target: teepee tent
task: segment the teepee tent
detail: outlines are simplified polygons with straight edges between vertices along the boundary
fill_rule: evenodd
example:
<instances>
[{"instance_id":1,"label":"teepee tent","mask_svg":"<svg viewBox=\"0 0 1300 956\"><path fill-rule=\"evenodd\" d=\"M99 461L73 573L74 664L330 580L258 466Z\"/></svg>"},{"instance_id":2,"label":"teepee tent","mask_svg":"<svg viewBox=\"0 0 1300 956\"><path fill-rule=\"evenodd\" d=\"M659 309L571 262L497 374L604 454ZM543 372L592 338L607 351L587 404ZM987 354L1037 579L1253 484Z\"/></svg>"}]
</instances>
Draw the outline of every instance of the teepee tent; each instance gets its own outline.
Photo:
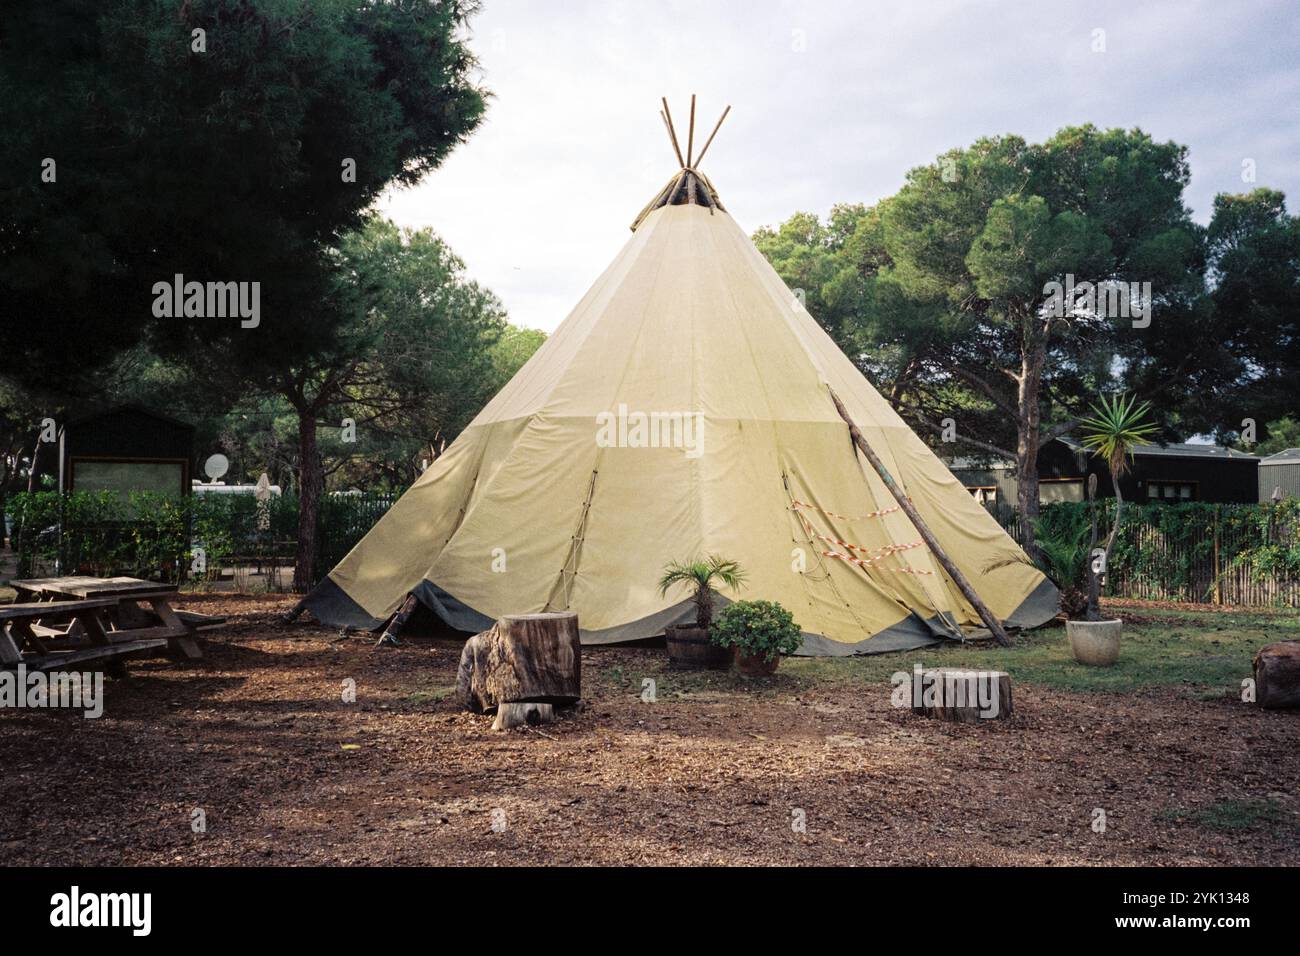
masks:
<instances>
[{"instance_id":1,"label":"teepee tent","mask_svg":"<svg viewBox=\"0 0 1300 956\"><path fill-rule=\"evenodd\" d=\"M698 165L706 149L681 157L666 105L664 117L682 168L635 219L632 238L551 337L303 604L322 621L338 626L379 627L412 594L454 627L474 632L501 615L551 610L577 611L585 644L650 638L694 616L689 594L660 595L657 585L665 563L713 554L737 560L748 574L744 590L722 598L762 597L790 608L804 635L803 654L842 655L901 649L960 637L981 619L877 472L855 448L835 397L958 570L994 615L1013 626L1034 627L1055 615L1057 592L1032 566L1004 560L1021 551L912 431L800 304L729 214Z\"/></svg>"}]
</instances>

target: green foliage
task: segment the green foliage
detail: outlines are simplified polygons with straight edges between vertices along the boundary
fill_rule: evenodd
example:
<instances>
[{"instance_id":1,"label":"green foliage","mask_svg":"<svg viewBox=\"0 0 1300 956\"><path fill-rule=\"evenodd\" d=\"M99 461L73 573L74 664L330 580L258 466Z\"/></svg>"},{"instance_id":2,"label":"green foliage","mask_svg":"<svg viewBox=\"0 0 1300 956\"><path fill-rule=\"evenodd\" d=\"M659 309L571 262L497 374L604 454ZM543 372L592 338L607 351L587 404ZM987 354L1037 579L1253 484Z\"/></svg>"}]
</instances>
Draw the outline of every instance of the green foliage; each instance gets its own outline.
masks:
<instances>
[{"instance_id":1,"label":"green foliage","mask_svg":"<svg viewBox=\"0 0 1300 956\"><path fill-rule=\"evenodd\" d=\"M0 15L0 100L6 108L6 135L0 138L0 173L7 197L0 207L0 297L15 314L58 319L0 324L0 371L48 381L50 368L92 369L147 335L158 353L205 354L227 377L271 379L293 357L330 346L336 319L325 250L342 232L356 227L389 183L414 184L480 123L485 95L473 82L475 63L464 42L464 28L476 5L458 0L315 0L195 0L181 4L152 0L103 0L94 4L53 1L4 5ZM150 313L150 288L178 273L195 280L259 281L263 321L257 329L240 329L238 321L157 319ZM57 160L57 183L40 181L44 157ZM355 160L355 182L344 181L343 158ZM194 30L206 32L206 50L192 49Z\"/></svg>"},{"instance_id":2,"label":"green foliage","mask_svg":"<svg viewBox=\"0 0 1300 956\"><path fill-rule=\"evenodd\" d=\"M1100 404L1092 407L1093 417L1081 421L1081 444L1095 453L1107 463L1116 486L1118 486L1118 477L1125 473L1136 447L1151 444L1151 436L1157 432L1157 426L1148 419L1150 403L1137 404L1135 396L1117 395L1110 398L1103 394L1100 398Z\"/></svg>"},{"instance_id":3,"label":"green foliage","mask_svg":"<svg viewBox=\"0 0 1300 956\"><path fill-rule=\"evenodd\" d=\"M1108 563L1106 591L1108 595L1202 602L1214 600L1228 585L1228 578L1239 573L1265 590L1273 587L1277 603L1286 600L1286 589L1300 586L1300 499L1289 498L1276 505L1230 505L1192 502L1176 504L1149 503L1126 506ZM1069 538L1088 522L1088 502L1061 502L1045 505L1036 527L1045 538ZM1099 522L1113 521L1115 499L1106 499L1097 503Z\"/></svg>"},{"instance_id":4,"label":"green foliage","mask_svg":"<svg viewBox=\"0 0 1300 956\"><path fill-rule=\"evenodd\" d=\"M792 614L778 603L762 600L742 600L730 604L721 611L713 622L710 631L710 637L713 643L723 647L737 647L744 655L755 656L761 655L769 662L779 655L789 655L799 648L802 641L800 628L794 621Z\"/></svg>"},{"instance_id":5,"label":"green foliage","mask_svg":"<svg viewBox=\"0 0 1300 956\"><path fill-rule=\"evenodd\" d=\"M678 585L686 585L692 589L696 610L696 626L707 630L712 619L713 589L715 582L737 591L743 586L746 575L737 562L712 555L703 560L697 559L687 562L673 561L666 565L659 583L660 596L666 596L671 589Z\"/></svg>"},{"instance_id":6,"label":"green foliage","mask_svg":"<svg viewBox=\"0 0 1300 956\"><path fill-rule=\"evenodd\" d=\"M1049 523L1041 517L1035 524L1039 558L1033 563L1057 586L1061 596L1061 609L1069 619L1078 619L1086 611L1088 576L1090 572L1090 558L1089 549L1091 526L1089 513L1073 509L1059 513L1058 520Z\"/></svg>"},{"instance_id":7,"label":"green foliage","mask_svg":"<svg viewBox=\"0 0 1300 956\"><path fill-rule=\"evenodd\" d=\"M1300 419L1292 415L1288 415L1265 424L1266 438L1249 448L1238 443L1239 448L1260 456L1269 456L1291 448L1300 447Z\"/></svg>"},{"instance_id":8,"label":"green foliage","mask_svg":"<svg viewBox=\"0 0 1300 956\"><path fill-rule=\"evenodd\" d=\"M18 559L18 578L52 573L56 565L65 572L107 576L122 574L167 581L211 582L238 561L290 559L298 522L298 500L287 494L260 504L253 496L235 494L176 496L134 493L125 498L112 492L23 493L10 497L8 511L14 525L13 542ZM322 504L321 567L331 568L370 530L395 499L395 495L327 495ZM192 562L201 547L205 566L200 574L191 573Z\"/></svg>"},{"instance_id":9,"label":"green foliage","mask_svg":"<svg viewBox=\"0 0 1300 956\"><path fill-rule=\"evenodd\" d=\"M1213 282L1211 297L1217 321L1216 339L1223 356L1213 400L1203 387L1186 399L1192 424L1226 439L1237 433L1243 417L1270 423L1286 416L1296 417L1296 395L1300 393L1300 315L1294 305L1300 297L1300 216L1288 213L1283 193L1274 189L1258 188L1244 195L1217 195L1207 235L1209 273ZM1153 372L1184 377L1168 362ZM1205 379L1205 373L1197 368L1196 379Z\"/></svg>"},{"instance_id":10,"label":"green foliage","mask_svg":"<svg viewBox=\"0 0 1300 956\"><path fill-rule=\"evenodd\" d=\"M304 370L300 380L305 394L318 406L319 436L325 464L350 486L406 485L418 478L422 460L431 459L469 423L500 385L498 345L509 329L503 307L492 293L466 277L462 260L431 230L407 231L376 217L359 230L345 236L339 246L337 298L346 315L337 352L316 368ZM349 417L356 423L356 442L341 442L338 423Z\"/></svg>"},{"instance_id":11,"label":"green foliage","mask_svg":"<svg viewBox=\"0 0 1300 956\"><path fill-rule=\"evenodd\" d=\"M1163 432L1172 436L1237 428L1243 416L1270 422L1293 410L1300 387L1300 335L1294 303L1300 294L1300 218L1287 215L1280 193L1261 189L1247 197L1219 197L1210 230L1196 226L1182 200L1190 174L1186 148L1158 142L1143 131L1068 127L1037 145L1014 135L986 137L911 171L901 191L872 207L838 205L829 224L803 213L754 235L758 246L788 285L806 290L808 309L921 436L938 436L944 418L954 418L963 455L998 455L1034 470L1032 456L1046 439L1075 429L1097 392L1126 388L1149 402ZM1080 303L1062 316L1043 314L1050 282L1064 284L1067 273L1080 282L1151 283L1151 325L1135 329L1130 318Z\"/></svg>"},{"instance_id":12,"label":"green foliage","mask_svg":"<svg viewBox=\"0 0 1300 956\"><path fill-rule=\"evenodd\" d=\"M491 350L491 357L495 372L494 387L498 389L506 384L514 375L532 356L546 340L546 333L536 329L508 325Z\"/></svg>"}]
</instances>

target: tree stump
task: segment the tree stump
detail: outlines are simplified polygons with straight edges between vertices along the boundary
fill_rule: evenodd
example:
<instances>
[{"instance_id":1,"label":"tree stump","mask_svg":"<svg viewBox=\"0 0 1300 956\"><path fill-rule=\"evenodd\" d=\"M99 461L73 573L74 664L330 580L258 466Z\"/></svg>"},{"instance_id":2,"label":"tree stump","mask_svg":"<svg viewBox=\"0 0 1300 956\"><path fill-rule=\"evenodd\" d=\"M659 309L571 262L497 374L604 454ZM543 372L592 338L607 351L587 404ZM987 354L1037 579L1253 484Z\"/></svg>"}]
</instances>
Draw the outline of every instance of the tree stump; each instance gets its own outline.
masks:
<instances>
[{"instance_id":1,"label":"tree stump","mask_svg":"<svg viewBox=\"0 0 1300 956\"><path fill-rule=\"evenodd\" d=\"M1300 641L1284 641L1264 646L1256 654L1253 661L1256 690L1256 701L1263 708L1300 708Z\"/></svg>"},{"instance_id":2,"label":"tree stump","mask_svg":"<svg viewBox=\"0 0 1300 956\"><path fill-rule=\"evenodd\" d=\"M487 713L506 703L573 704L580 698L581 657L577 614L572 611L505 616L491 628L469 639L461 655L457 678L457 698L465 707L480 713Z\"/></svg>"},{"instance_id":3,"label":"tree stump","mask_svg":"<svg viewBox=\"0 0 1300 956\"><path fill-rule=\"evenodd\" d=\"M504 730L523 725L535 726L554 721L554 705L547 703L525 702L506 702L498 705L496 718L491 727L495 730Z\"/></svg>"},{"instance_id":4,"label":"tree stump","mask_svg":"<svg viewBox=\"0 0 1300 956\"><path fill-rule=\"evenodd\" d=\"M1009 674L1002 672L940 668L925 671L913 677L913 713L944 721L968 723L976 723L982 720L1010 718L1012 711L1012 688Z\"/></svg>"}]
</instances>

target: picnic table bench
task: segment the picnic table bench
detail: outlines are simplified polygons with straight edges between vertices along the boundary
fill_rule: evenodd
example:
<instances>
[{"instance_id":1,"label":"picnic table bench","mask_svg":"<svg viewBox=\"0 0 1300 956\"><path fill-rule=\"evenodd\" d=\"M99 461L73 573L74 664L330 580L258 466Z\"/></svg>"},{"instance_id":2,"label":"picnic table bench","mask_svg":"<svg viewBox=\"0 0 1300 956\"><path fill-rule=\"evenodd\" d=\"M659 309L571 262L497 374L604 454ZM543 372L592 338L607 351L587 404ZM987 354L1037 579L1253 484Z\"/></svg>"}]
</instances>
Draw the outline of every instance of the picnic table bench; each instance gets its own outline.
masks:
<instances>
[{"instance_id":1,"label":"picnic table bench","mask_svg":"<svg viewBox=\"0 0 1300 956\"><path fill-rule=\"evenodd\" d=\"M0 667L9 668L21 664L28 670L66 669L73 666L97 661L107 665L110 670L121 672L126 658L150 653L166 647L167 638L117 637L105 628L101 617L117 605L116 598L34 603L18 603L0 607ZM76 627L84 637L67 637ZM66 625L66 631L59 631L59 624Z\"/></svg>"},{"instance_id":2,"label":"picnic table bench","mask_svg":"<svg viewBox=\"0 0 1300 956\"><path fill-rule=\"evenodd\" d=\"M171 602L177 595L177 586L127 577L102 578L83 576L18 580L9 583L19 594L13 607L27 606L41 608L56 605L68 606L75 602L102 602L89 617L97 621L100 614L108 621L108 628L101 627L110 643L160 639L170 650L190 659L199 659L203 655L193 637L198 630L223 624L225 619L173 609ZM72 615L71 620L59 619L52 623L39 614L25 618L35 638L62 638L84 647L94 642L93 625L83 616Z\"/></svg>"}]
</instances>

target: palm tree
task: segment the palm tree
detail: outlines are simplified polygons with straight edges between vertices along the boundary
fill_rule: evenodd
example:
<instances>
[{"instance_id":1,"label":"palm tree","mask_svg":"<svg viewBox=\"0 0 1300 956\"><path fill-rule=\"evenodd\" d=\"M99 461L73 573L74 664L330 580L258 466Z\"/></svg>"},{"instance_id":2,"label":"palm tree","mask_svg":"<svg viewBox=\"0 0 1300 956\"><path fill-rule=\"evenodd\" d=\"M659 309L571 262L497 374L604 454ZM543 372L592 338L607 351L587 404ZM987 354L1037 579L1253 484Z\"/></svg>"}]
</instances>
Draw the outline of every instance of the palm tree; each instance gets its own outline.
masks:
<instances>
[{"instance_id":1,"label":"palm tree","mask_svg":"<svg viewBox=\"0 0 1300 956\"><path fill-rule=\"evenodd\" d=\"M1150 436L1157 432L1157 426L1146 418L1150 408L1148 401L1137 405L1134 396L1117 395L1109 399L1102 394L1099 406L1092 406L1093 417L1083 421L1082 444L1104 460L1109 468L1115 493L1116 503L1113 525L1104 547L1104 557L1100 567L1107 567L1119 529L1123 502L1119 479L1127 472L1136 447L1151 444ZM1097 568L1093 564L1090 573L1087 620L1100 620L1099 599L1100 585Z\"/></svg>"},{"instance_id":2,"label":"palm tree","mask_svg":"<svg viewBox=\"0 0 1300 956\"><path fill-rule=\"evenodd\" d=\"M696 606L696 627L706 630L710 627L713 607L713 583L717 582L734 590L742 587L746 576L737 562L711 555L705 560L696 560L686 563L674 561L665 566L659 585L661 596L665 596L672 587L679 584L684 584L694 588L693 600Z\"/></svg>"}]
</instances>

